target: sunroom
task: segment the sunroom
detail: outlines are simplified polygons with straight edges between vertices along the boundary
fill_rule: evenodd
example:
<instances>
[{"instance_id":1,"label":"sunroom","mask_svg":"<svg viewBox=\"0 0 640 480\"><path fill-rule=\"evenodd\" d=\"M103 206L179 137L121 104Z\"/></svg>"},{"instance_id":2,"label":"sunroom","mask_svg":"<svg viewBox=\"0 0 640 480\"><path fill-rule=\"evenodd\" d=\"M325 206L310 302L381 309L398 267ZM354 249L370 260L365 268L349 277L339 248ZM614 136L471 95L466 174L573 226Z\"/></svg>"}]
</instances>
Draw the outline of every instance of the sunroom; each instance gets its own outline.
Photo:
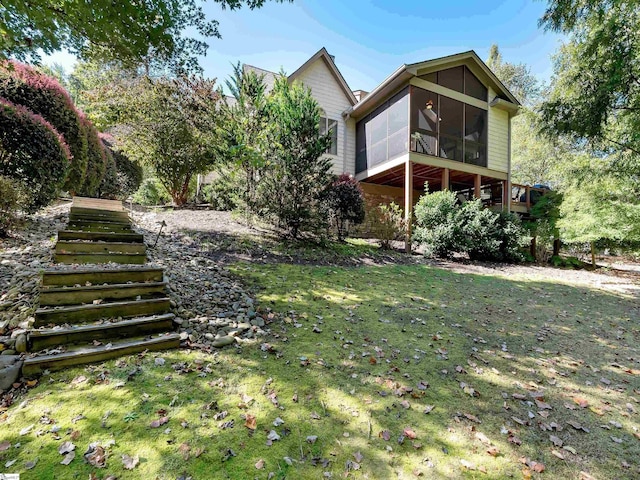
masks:
<instances>
[{"instance_id":1,"label":"sunroom","mask_svg":"<svg viewBox=\"0 0 640 480\"><path fill-rule=\"evenodd\" d=\"M479 197L488 208L511 209L510 160L510 119L518 113L519 103L473 51L457 55L401 67L349 111L348 115L356 120L356 176L366 193L398 199L405 209L405 217L411 218L413 205L422 192L447 189L457 192L460 202Z\"/></svg>"}]
</instances>

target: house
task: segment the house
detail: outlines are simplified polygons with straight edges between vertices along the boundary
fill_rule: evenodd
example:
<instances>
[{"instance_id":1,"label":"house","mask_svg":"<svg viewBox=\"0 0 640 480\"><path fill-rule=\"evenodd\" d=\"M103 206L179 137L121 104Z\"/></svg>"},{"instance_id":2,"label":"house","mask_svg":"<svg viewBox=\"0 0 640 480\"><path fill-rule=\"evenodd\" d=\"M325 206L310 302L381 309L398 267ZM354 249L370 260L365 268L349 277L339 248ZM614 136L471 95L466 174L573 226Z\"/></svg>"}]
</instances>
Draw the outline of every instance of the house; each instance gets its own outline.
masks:
<instances>
[{"instance_id":1,"label":"house","mask_svg":"<svg viewBox=\"0 0 640 480\"><path fill-rule=\"evenodd\" d=\"M287 78L291 81L299 81L308 86L322 109L320 130L331 132L334 142L327 154L332 160L335 174L345 172L354 175L369 198L392 199L404 206L405 216L411 218L413 206L422 192L446 189L456 191L461 201L480 197L486 206L508 210L527 208L513 203L510 172L511 156L510 145L511 119L518 114L520 104L474 51L470 51L416 63L402 65L370 92L350 89L327 50L322 48ZM273 85L274 73L246 65L244 69L253 69L264 75L267 85Z\"/></svg>"}]
</instances>

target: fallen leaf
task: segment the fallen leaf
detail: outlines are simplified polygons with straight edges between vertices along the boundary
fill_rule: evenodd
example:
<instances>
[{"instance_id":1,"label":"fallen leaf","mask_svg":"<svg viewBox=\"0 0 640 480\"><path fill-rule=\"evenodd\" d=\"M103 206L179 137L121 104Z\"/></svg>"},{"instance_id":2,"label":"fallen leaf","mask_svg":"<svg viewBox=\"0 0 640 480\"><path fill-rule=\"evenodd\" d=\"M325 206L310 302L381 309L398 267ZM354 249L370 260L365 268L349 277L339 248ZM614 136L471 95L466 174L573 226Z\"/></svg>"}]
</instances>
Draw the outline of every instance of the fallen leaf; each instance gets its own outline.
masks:
<instances>
[{"instance_id":1,"label":"fallen leaf","mask_svg":"<svg viewBox=\"0 0 640 480\"><path fill-rule=\"evenodd\" d=\"M464 417L471 421L479 424L482 423L475 415L464 413Z\"/></svg>"},{"instance_id":2,"label":"fallen leaf","mask_svg":"<svg viewBox=\"0 0 640 480\"><path fill-rule=\"evenodd\" d=\"M565 460L565 456L560 452L556 450L552 450L551 453L558 458L562 460Z\"/></svg>"},{"instance_id":3,"label":"fallen leaf","mask_svg":"<svg viewBox=\"0 0 640 480\"><path fill-rule=\"evenodd\" d=\"M25 469L29 470L34 468L38 462L38 458L35 458L37 459L31 461L27 461L25 464Z\"/></svg>"},{"instance_id":4,"label":"fallen leaf","mask_svg":"<svg viewBox=\"0 0 640 480\"><path fill-rule=\"evenodd\" d=\"M611 436L610 435L611 440L616 443L620 444L623 443L623 439L617 437Z\"/></svg>"},{"instance_id":5,"label":"fallen leaf","mask_svg":"<svg viewBox=\"0 0 640 480\"><path fill-rule=\"evenodd\" d=\"M75 450L76 446L71 442L67 441L68 442L65 442L61 445L60 446L58 450L60 454L64 455L74 450Z\"/></svg>"},{"instance_id":6,"label":"fallen leaf","mask_svg":"<svg viewBox=\"0 0 640 480\"><path fill-rule=\"evenodd\" d=\"M389 441L391 436L391 432L388 430L384 430L379 433L379 437L384 439L385 441Z\"/></svg>"},{"instance_id":7,"label":"fallen leaf","mask_svg":"<svg viewBox=\"0 0 640 480\"><path fill-rule=\"evenodd\" d=\"M31 431L34 426L33 424L26 427L21 430L20 429L19 435L22 436L26 435L27 434Z\"/></svg>"},{"instance_id":8,"label":"fallen leaf","mask_svg":"<svg viewBox=\"0 0 640 480\"><path fill-rule=\"evenodd\" d=\"M184 461L186 461L189 459L190 455L191 448L188 443L183 443L179 446L178 450L180 454L181 453L182 456Z\"/></svg>"},{"instance_id":9,"label":"fallen leaf","mask_svg":"<svg viewBox=\"0 0 640 480\"><path fill-rule=\"evenodd\" d=\"M314 435L311 435L306 437L306 442L312 444L313 444L317 441L318 437Z\"/></svg>"},{"instance_id":10,"label":"fallen leaf","mask_svg":"<svg viewBox=\"0 0 640 480\"><path fill-rule=\"evenodd\" d=\"M563 445L563 441L558 437L554 435L551 435L549 438L550 440L555 446L560 447Z\"/></svg>"},{"instance_id":11,"label":"fallen leaf","mask_svg":"<svg viewBox=\"0 0 640 480\"><path fill-rule=\"evenodd\" d=\"M577 455L577 451L573 447L565 445L562 448L567 451L575 455Z\"/></svg>"},{"instance_id":12,"label":"fallen leaf","mask_svg":"<svg viewBox=\"0 0 640 480\"><path fill-rule=\"evenodd\" d=\"M417 434L410 428L408 427L403 430L403 435L412 440L417 438Z\"/></svg>"},{"instance_id":13,"label":"fallen leaf","mask_svg":"<svg viewBox=\"0 0 640 480\"><path fill-rule=\"evenodd\" d=\"M245 427L246 427L251 430L255 430L257 427L257 421L255 416L248 414L245 417Z\"/></svg>"},{"instance_id":14,"label":"fallen leaf","mask_svg":"<svg viewBox=\"0 0 640 480\"><path fill-rule=\"evenodd\" d=\"M512 443L516 445L521 445L522 443L522 441L516 436L510 435L508 438L509 443Z\"/></svg>"},{"instance_id":15,"label":"fallen leaf","mask_svg":"<svg viewBox=\"0 0 640 480\"><path fill-rule=\"evenodd\" d=\"M11 443L7 441L4 441L0 443L0 452L8 450L11 446Z\"/></svg>"},{"instance_id":16,"label":"fallen leaf","mask_svg":"<svg viewBox=\"0 0 640 480\"><path fill-rule=\"evenodd\" d=\"M460 462L462 465L464 467L469 470L476 470L476 468L475 464L463 459L461 459Z\"/></svg>"},{"instance_id":17,"label":"fallen leaf","mask_svg":"<svg viewBox=\"0 0 640 480\"><path fill-rule=\"evenodd\" d=\"M271 430L267 436L267 439L271 441L276 441L281 439L280 435L278 435L276 431L272 430Z\"/></svg>"},{"instance_id":18,"label":"fallen leaf","mask_svg":"<svg viewBox=\"0 0 640 480\"><path fill-rule=\"evenodd\" d=\"M265 468L265 461L262 459L261 459L255 464L255 468L260 470Z\"/></svg>"},{"instance_id":19,"label":"fallen leaf","mask_svg":"<svg viewBox=\"0 0 640 480\"><path fill-rule=\"evenodd\" d=\"M488 454L494 457L497 457L499 454L500 453L498 448L494 446L487 448L487 454Z\"/></svg>"},{"instance_id":20,"label":"fallen leaf","mask_svg":"<svg viewBox=\"0 0 640 480\"><path fill-rule=\"evenodd\" d=\"M125 469L129 470L133 470L139 463L139 459L138 455L131 457L127 454L123 454L122 457L122 461Z\"/></svg>"},{"instance_id":21,"label":"fallen leaf","mask_svg":"<svg viewBox=\"0 0 640 480\"><path fill-rule=\"evenodd\" d=\"M158 428L163 425L169 422L169 418L165 416L151 422L150 427L151 428Z\"/></svg>"},{"instance_id":22,"label":"fallen leaf","mask_svg":"<svg viewBox=\"0 0 640 480\"><path fill-rule=\"evenodd\" d=\"M427 405L424 410L423 413L425 414L429 414L435 407L435 405Z\"/></svg>"},{"instance_id":23,"label":"fallen leaf","mask_svg":"<svg viewBox=\"0 0 640 480\"><path fill-rule=\"evenodd\" d=\"M532 470L538 473L542 473L545 469L545 465L543 463L537 462L532 461L530 465L529 465Z\"/></svg>"},{"instance_id":24,"label":"fallen leaf","mask_svg":"<svg viewBox=\"0 0 640 480\"><path fill-rule=\"evenodd\" d=\"M410 408L410 403L406 400L404 400L400 403L403 408L408 409Z\"/></svg>"},{"instance_id":25,"label":"fallen leaf","mask_svg":"<svg viewBox=\"0 0 640 480\"><path fill-rule=\"evenodd\" d=\"M75 451L70 451L72 452L67 453L63 459L60 463L63 465L69 465L73 459L74 459L76 454Z\"/></svg>"},{"instance_id":26,"label":"fallen leaf","mask_svg":"<svg viewBox=\"0 0 640 480\"><path fill-rule=\"evenodd\" d=\"M543 401L541 401L537 399L535 399L536 406L540 409L542 410L547 409L552 409L551 405Z\"/></svg>"},{"instance_id":27,"label":"fallen leaf","mask_svg":"<svg viewBox=\"0 0 640 480\"><path fill-rule=\"evenodd\" d=\"M589 404L587 400L583 398L579 397L574 397L573 400L576 404L582 408L586 408Z\"/></svg>"},{"instance_id":28,"label":"fallen leaf","mask_svg":"<svg viewBox=\"0 0 640 480\"><path fill-rule=\"evenodd\" d=\"M79 430L75 430L71 432L70 436L71 440L76 440L80 437L81 433Z\"/></svg>"},{"instance_id":29,"label":"fallen leaf","mask_svg":"<svg viewBox=\"0 0 640 480\"><path fill-rule=\"evenodd\" d=\"M355 452L353 455L356 461L356 462L360 463L362 462L364 458L362 454L358 451L359 452Z\"/></svg>"},{"instance_id":30,"label":"fallen leaf","mask_svg":"<svg viewBox=\"0 0 640 480\"><path fill-rule=\"evenodd\" d=\"M104 468L106 461L106 454L104 448L97 444L91 443L88 448L84 455L84 457L88 463L98 468Z\"/></svg>"}]
</instances>

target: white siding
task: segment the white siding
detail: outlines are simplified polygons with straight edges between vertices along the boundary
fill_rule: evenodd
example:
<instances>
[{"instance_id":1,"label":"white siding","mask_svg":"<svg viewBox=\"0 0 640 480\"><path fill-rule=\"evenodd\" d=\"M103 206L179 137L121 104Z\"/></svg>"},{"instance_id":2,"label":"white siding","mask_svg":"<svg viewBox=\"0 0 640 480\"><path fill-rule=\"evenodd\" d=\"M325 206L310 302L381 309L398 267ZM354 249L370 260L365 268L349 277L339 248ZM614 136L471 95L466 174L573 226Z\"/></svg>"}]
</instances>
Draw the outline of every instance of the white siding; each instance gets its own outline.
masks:
<instances>
[{"instance_id":1,"label":"white siding","mask_svg":"<svg viewBox=\"0 0 640 480\"><path fill-rule=\"evenodd\" d=\"M333 173L342 174L347 168L347 173L355 174L355 122L351 121L347 125L341 113L351 106L350 102L322 58L319 58L296 77L296 81L300 81L311 89L313 95L324 112L325 117L338 121L338 136L337 155L329 155L333 163Z\"/></svg>"},{"instance_id":2,"label":"white siding","mask_svg":"<svg viewBox=\"0 0 640 480\"><path fill-rule=\"evenodd\" d=\"M509 114L505 111L489 106L488 117L488 168L503 172L508 172L508 144L509 140L508 135ZM497 95L490 88L489 93L489 98L492 99Z\"/></svg>"}]
</instances>

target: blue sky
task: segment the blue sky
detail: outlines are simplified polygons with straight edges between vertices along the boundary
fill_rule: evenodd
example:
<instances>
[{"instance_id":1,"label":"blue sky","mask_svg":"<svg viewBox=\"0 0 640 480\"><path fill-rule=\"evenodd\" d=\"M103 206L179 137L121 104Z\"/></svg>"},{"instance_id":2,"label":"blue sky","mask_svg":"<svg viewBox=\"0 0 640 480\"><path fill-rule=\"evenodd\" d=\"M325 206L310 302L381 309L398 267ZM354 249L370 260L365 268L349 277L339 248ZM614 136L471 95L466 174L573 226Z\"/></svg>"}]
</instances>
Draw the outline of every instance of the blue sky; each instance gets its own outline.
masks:
<instances>
[{"instance_id":1,"label":"blue sky","mask_svg":"<svg viewBox=\"0 0 640 480\"><path fill-rule=\"evenodd\" d=\"M542 80L548 80L552 74L551 56L560 44L561 37L538 28L538 21L547 5L544 1L500 0L471 1L385 0L296 0L291 4L268 3L259 10L223 11L217 4L209 2L205 6L208 17L219 20L222 39L210 39L208 54L201 61L206 77L227 78L231 71L231 64L239 61L270 70L291 73L323 46L335 57L337 65L352 89L371 90L400 65L473 49L485 60L492 43L498 43L505 61L529 64L533 73ZM58 61L69 70L72 60L69 55L58 54L46 62Z\"/></svg>"}]
</instances>

